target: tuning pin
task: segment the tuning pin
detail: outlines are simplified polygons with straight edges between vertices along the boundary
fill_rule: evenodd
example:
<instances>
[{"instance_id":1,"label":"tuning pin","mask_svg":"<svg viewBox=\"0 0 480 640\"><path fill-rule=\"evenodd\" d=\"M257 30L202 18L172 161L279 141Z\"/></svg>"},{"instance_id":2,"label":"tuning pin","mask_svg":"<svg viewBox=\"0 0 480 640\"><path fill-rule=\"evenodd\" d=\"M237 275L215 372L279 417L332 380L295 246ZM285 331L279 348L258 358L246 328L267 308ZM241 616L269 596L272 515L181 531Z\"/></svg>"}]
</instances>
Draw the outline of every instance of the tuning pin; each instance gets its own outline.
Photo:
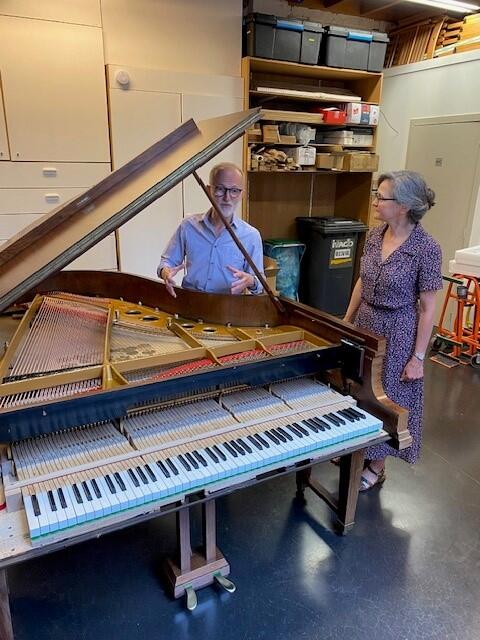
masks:
<instances>
[{"instance_id":1,"label":"tuning pin","mask_svg":"<svg viewBox=\"0 0 480 640\"><path fill-rule=\"evenodd\" d=\"M138 303L136 303L140 306L143 306L143 302L142 301L138 301Z\"/></svg>"},{"instance_id":2,"label":"tuning pin","mask_svg":"<svg viewBox=\"0 0 480 640\"><path fill-rule=\"evenodd\" d=\"M187 610L192 611L197 607L198 601L196 593L193 588L194 587L188 586L185 588L186 602Z\"/></svg>"},{"instance_id":3,"label":"tuning pin","mask_svg":"<svg viewBox=\"0 0 480 640\"><path fill-rule=\"evenodd\" d=\"M266 322L264 326L266 330L267 329L269 328L269 324L267 323Z\"/></svg>"},{"instance_id":4,"label":"tuning pin","mask_svg":"<svg viewBox=\"0 0 480 640\"><path fill-rule=\"evenodd\" d=\"M230 593L232 593L236 591L236 586L231 580L226 577L221 575L222 574L215 574L214 577L215 581L225 590Z\"/></svg>"},{"instance_id":5,"label":"tuning pin","mask_svg":"<svg viewBox=\"0 0 480 640\"><path fill-rule=\"evenodd\" d=\"M203 324L203 319L198 319L197 322L199 324Z\"/></svg>"},{"instance_id":6,"label":"tuning pin","mask_svg":"<svg viewBox=\"0 0 480 640\"><path fill-rule=\"evenodd\" d=\"M175 312L174 317L176 320L179 318L179 315L176 313Z\"/></svg>"}]
</instances>

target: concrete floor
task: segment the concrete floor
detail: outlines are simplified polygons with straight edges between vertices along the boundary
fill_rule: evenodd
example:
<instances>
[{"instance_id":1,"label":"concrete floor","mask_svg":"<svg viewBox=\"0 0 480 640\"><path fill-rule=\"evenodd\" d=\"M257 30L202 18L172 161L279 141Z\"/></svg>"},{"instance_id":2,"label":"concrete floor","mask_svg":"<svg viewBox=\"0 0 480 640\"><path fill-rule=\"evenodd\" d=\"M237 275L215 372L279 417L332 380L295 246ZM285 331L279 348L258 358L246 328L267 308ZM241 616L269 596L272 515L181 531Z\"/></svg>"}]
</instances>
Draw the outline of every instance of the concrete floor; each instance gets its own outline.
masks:
<instances>
[{"instance_id":1,"label":"concrete floor","mask_svg":"<svg viewBox=\"0 0 480 640\"><path fill-rule=\"evenodd\" d=\"M385 485L360 496L355 528L344 538L333 534L329 509L310 492L305 508L294 502L295 478L288 475L228 496L218 502L218 544L230 562L237 591L231 595L210 587L199 592L199 607L192 613L186 612L183 599L174 602L165 594L158 569L164 556L175 548L174 516L166 516L8 570L15 640L131 640L135 638L188 640L265 639L285 640L307 638L363 640L479 640L480 628L480 371L460 366L451 370L428 362L426 374L426 405L423 455L419 464L411 466L397 460L389 461ZM315 472L327 483L334 479L336 468L326 463Z\"/></svg>"}]
</instances>

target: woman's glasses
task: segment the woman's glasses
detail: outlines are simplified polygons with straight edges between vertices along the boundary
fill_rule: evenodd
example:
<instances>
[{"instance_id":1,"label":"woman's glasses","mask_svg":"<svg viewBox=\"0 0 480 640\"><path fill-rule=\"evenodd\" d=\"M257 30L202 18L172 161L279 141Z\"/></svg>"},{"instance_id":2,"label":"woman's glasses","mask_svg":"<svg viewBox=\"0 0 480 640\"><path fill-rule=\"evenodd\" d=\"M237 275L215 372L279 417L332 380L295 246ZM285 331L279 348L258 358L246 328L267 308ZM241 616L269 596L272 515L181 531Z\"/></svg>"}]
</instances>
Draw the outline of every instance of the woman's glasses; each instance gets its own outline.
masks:
<instances>
[{"instance_id":1,"label":"woman's glasses","mask_svg":"<svg viewBox=\"0 0 480 640\"><path fill-rule=\"evenodd\" d=\"M373 191L372 193L374 201L376 198L379 202L390 201L396 201L396 198L388 198L383 196L376 191Z\"/></svg>"}]
</instances>

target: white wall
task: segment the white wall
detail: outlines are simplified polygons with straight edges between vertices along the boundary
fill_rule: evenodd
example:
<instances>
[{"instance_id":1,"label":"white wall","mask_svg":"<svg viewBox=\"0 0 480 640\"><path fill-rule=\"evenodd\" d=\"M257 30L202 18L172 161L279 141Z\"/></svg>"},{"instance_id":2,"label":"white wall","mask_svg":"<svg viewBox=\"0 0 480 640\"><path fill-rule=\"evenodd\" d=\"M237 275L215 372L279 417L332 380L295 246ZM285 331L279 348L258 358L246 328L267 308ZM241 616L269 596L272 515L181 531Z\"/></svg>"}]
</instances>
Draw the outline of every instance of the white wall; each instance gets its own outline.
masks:
<instances>
[{"instance_id":1,"label":"white wall","mask_svg":"<svg viewBox=\"0 0 480 640\"><path fill-rule=\"evenodd\" d=\"M123 65L198 73L241 76L241 46L242 0L101 0L102 27L104 36L106 64Z\"/></svg>"},{"instance_id":2,"label":"white wall","mask_svg":"<svg viewBox=\"0 0 480 640\"><path fill-rule=\"evenodd\" d=\"M384 73L381 113L378 131L378 142L377 147L380 158L379 171L399 170L405 167L410 121L413 118L480 113L480 52L478 50L390 69ZM470 240L470 245L480 244L480 194L479 192Z\"/></svg>"}]
</instances>

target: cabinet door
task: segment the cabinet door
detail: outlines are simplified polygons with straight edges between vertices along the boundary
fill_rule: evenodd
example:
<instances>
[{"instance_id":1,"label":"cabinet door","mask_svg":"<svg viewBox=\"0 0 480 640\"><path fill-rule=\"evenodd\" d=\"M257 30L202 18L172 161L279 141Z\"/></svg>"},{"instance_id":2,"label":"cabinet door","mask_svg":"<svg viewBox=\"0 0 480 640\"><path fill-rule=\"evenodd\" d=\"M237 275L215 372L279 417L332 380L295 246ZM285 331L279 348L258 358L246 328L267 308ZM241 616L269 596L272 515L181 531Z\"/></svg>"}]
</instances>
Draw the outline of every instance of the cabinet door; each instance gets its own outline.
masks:
<instances>
[{"instance_id":1,"label":"cabinet door","mask_svg":"<svg viewBox=\"0 0 480 640\"><path fill-rule=\"evenodd\" d=\"M109 162L109 145L102 35L100 28L37 20L0 16L0 70L2 77L6 120L12 160L29 161Z\"/></svg>"},{"instance_id":2,"label":"cabinet door","mask_svg":"<svg viewBox=\"0 0 480 640\"><path fill-rule=\"evenodd\" d=\"M229 96L207 95L196 95L182 94L182 122L192 118L196 121L217 117L242 110L243 99ZM185 215L202 212L210 208L210 203L193 177L190 177L183 181L184 203L184 209ZM199 174L203 181L208 184L209 169L223 161L233 162L240 167L242 166L242 141L240 138L199 169Z\"/></svg>"},{"instance_id":3,"label":"cabinet door","mask_svg":"<svg viewBox=\"0 0 480 640\"><path fill-rule=\"evenodd\" d=\"M114 169L118 168L180 125L181 103L180 94L145 91L110 89L110 101L112 152ZM156 271L162 251L182 218L182 192L181 185L177 185L118 230L120 267L122 271L156 278Z\"/></svg>"},{"instance_id":4,"label":"cabinet door","mask_svg":"<svg viewBox=\"0 0 480 640\"><path fill-rule=\"evenodd\" d=\"M0 74L0 160L9 160L10 158L5 118L3 103L2 87L1 78Z\"/></svg>"}]
</instances>

